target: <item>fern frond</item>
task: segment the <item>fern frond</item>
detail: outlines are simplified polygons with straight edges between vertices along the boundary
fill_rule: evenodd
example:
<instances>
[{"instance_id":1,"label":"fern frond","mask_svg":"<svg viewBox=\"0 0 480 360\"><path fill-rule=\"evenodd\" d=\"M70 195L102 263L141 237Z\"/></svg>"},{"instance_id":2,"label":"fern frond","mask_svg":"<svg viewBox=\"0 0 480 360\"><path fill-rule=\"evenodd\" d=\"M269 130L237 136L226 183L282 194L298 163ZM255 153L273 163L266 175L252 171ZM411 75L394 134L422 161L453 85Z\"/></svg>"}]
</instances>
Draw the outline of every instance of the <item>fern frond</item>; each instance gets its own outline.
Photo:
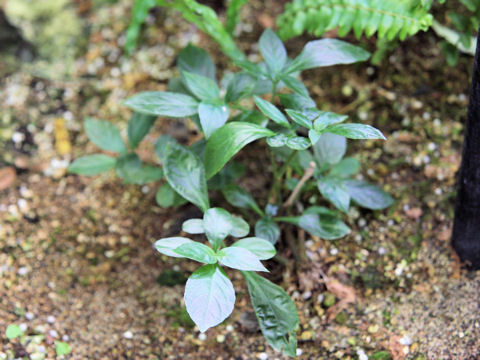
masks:
<instances>
[{"instance_id":1,"label":"fern frond","mask_svg":"<svg viewBox=\"0 0 480 360\"><path fill-rule=\"evenodd\" d=\"M286 4L284 13L277 18L278 33L282 39L287 39L301 34L305 32L318 36L327 31L337 28L339 36L343 36L352 31L358 39L364 32L368 38L377 32L377 37L392 40L397 37L401 40L422 30L426 30L430 27L433 18L426 7L416 5L419 1L405 0L294 0L293 2Z\"/></svg>"}]
</instances>

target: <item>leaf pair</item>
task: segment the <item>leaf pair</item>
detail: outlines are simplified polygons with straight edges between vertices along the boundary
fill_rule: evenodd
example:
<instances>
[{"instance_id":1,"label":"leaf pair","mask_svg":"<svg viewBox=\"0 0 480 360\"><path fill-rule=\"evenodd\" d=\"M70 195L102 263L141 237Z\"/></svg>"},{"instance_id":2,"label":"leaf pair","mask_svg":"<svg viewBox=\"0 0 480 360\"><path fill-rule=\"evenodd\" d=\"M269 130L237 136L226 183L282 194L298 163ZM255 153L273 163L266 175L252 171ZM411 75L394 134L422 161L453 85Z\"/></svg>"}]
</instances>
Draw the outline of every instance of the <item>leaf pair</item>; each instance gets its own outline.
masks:
<instances>
[{"instance_id":1,"label":"leaf pair","mask_svg":"<svg viewBox=\"0 0 480 360\"><path fill-rule=\"evenodd\" d=\"M75 160L69 167L69 172L84 175L96 175L114 168L118 176L122 178L125 183L143 184L161 179L164 176L161 168L143 164L139 157L134 153L129 153L123 141L119 131L114 125L106 121L89 118L85 120L85 130L89 139L101 149L120 154L117 158L103 154L86 155ZM128 125L128 136L129 144L132 149L136 148L141 141L149 131L155 121L155 117L134 113L130 119Z\"/></svg>"}]
</instances>

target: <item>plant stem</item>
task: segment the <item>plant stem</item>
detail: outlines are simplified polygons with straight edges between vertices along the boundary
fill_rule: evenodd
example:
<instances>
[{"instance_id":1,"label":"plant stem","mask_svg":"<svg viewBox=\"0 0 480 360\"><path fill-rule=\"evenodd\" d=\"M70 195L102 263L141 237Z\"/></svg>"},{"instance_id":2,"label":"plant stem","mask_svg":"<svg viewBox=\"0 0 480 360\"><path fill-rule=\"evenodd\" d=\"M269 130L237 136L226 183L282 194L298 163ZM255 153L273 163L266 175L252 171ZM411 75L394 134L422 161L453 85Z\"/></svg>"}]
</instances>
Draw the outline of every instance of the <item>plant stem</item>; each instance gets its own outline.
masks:
<instances>
[{"instance_id":1,"label":"plant stem","mask_svg":"<svg viewBox=\"0 0 480 360\"><path fill-rule=\"evenodd\" d=\"M304 174L287 200L283 205L284 208L288 208L292 205L301 189L308 180L313 176L316 165L314 161L310 162L310 167L306 170Z\"/></svg>"},{"instance_id":2,"label":"plant stem","mask_svg":"<svg viewBox=\"0 0 480 360\"><path fill-rule=\"evenodd\" d=\"M267 198L268 203L280 203L281 201L281 196L279 179L278 174L278 168L276 162L275 157L272 151L269 148L269 154L272 168L273 178L273 182L272 187L271 187Z\"/></svg>"},{"instance_id":3,"label":"plant stem","mask_svg":"<svg viewBox=\"0 0 480 360\"><path fill-rule=\"evenodd\" d=\"M272 88L271 93L272 93L270 102L273 103L274 103L274 101L276 94L276 90L278 82L279 81L273 81L272 84Z\"/></svg>"},{"instance_id":4,"label":"plant stem","mask_svg":"<svg viewBox=\"0 0 480 360\"><path fill-rule=\"evenodd\" d=\"M289 156L282 167L280 169L278 173L278 175L281 179L282 178L287 169L290 164L290 163L294 158L298 152L298 150L294 150Z\"/></svg>"}]
</instances>

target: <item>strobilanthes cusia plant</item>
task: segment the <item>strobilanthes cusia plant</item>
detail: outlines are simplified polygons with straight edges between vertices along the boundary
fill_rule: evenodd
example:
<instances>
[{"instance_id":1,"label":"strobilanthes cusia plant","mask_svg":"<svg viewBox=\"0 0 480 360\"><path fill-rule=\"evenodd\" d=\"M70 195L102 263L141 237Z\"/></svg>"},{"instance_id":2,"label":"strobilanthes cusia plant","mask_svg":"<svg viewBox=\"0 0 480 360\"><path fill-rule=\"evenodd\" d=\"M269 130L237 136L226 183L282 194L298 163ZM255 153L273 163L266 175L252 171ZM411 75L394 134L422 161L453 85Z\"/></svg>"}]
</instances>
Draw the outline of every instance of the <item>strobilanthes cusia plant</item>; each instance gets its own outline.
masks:
<instances>
[{"instance_id":1,"label":"strobilanthes cusia plant","mask_svg":"<svg viewBox=\"0 0 480 360\"><path fill-rule=\"evenodd\" d=\"M186 220L181 228L188 234L203 234L208 242L195 241L186 237L171 237L158 240L154 246L161 253L168 256L191 259L202 264L190 277L186 283L184 300L189 315L202 332L223 322L233 311L236 291L223 268L240 270L247 283L251 300L263 334L272 347L291 356L296 354L296 330L299 320L295 305L285 291L257 273L269 271L262 262L275 256L275 245L281 234L279 223L290 223L324 239L331 240L343 237L351 231L340 218L337 210L348 214L351 203L374 210L386 208L393 202L392 198L377 186L353 178L361 166L356 158L346 157L346 139L385 139L380 131L371 126L357 123L345 123L347 116L319 110L299 76L302 71L313 68L366 61L370 54L361 48L336 39L324 39L308 42L296 58L290 59L282 42L272 30L267 29L258 42L264 62L252 63L243 56L232 60L241 70L236 73L227 73L218 84L215 64L206 52L192 45L183 48L178 57L179 78L171 79L168 92L153 91L138 93L123 103L135 111L128 124L128 147L123 141L117 128L108 122L92 119L85 120L85 129L88 136L101 149L118 153L116 157L103 154L88 155L74 160L69 171L79 174L94 175L112 168L127 183L143 184L154 181L163 181L157 193L157 202L164 207L177 206L189 201L203 211L203 218ZM243 174L244 166L231 160L246 144L265 139L271 162L272 181L268 197L263 208L249 192L234 182ZM205 137L187 148L168 135L161 135L156 142L155 151L161 165L144 164L134 151L158 117L191 119ZM228 203L239 209L248 209L256 216L253 237L248 222L222 208L210 206L209 190L220 190ZM334 209L314 204L299 214L294 214L291 206L302 192L311 191L315 188L333 205ZM291 192L287 200L285 192Z\"/></svg>"}]
</instances>

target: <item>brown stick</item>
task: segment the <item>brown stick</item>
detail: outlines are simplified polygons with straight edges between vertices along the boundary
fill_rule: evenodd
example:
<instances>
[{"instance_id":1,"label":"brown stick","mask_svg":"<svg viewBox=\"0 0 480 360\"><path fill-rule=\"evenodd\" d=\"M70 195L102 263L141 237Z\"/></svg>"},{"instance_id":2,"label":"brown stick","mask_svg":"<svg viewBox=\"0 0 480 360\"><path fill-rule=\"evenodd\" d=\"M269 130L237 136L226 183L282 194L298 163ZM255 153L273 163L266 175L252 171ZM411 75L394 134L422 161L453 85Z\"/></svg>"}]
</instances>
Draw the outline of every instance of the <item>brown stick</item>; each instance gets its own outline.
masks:
<instances>
[{"instance_id":1,"label":"brown stick","mask_svg":"<svg viewBox=\"0 0 480 360\"><path fill-rule=\"evenodd\" d=\"M305 172L299 182L296 186L287 200L282 207L286 208L290 207L292 205L301 189L308 180L313 176L316 165L314 162L310 162L309 167Z\"/></svg>"}]
</instances>

